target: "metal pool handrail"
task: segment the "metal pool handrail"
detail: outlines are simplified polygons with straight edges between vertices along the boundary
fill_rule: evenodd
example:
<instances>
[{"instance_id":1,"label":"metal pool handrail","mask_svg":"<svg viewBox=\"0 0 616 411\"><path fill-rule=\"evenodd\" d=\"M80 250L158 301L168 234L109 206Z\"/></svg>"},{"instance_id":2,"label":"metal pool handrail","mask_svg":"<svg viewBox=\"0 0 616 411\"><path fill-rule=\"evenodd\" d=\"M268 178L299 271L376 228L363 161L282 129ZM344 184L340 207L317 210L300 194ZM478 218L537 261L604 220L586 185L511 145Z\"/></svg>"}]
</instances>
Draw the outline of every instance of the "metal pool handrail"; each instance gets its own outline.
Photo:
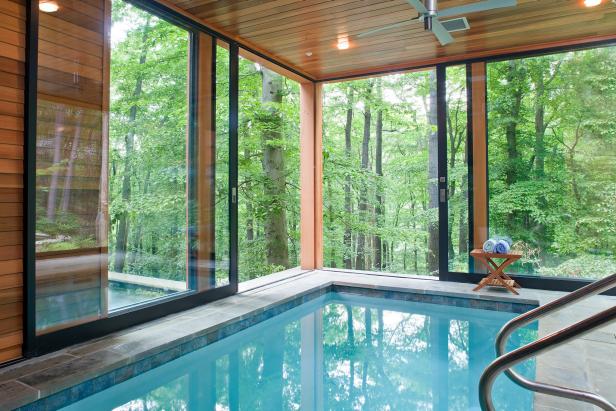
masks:
<instances>
[{"instance_id":1,"label":"metal pool handrail","mask_svg":"<svg viewBox=\"0 0 616 411\"><path fill-rule=\"evenodd\" d=\"M515 372L512 368L515 364L554 348L559 345L609 323L616 320L616 307L611 308L579 322L555 332L532 343L505 354L507 341L510 335L517 329L566 306L581 300L600 293L616 286L616 273L603 279L594 282L582 288L519 316L510 321L499 331L496 340L497 359L487 367L481 377L479 388L480 403L483 410L493 411L494 407L491 395L492 386L497 375L504 371L513 382L526 389L545 394L559 396L591 403L605 410L616 411L616 407L604 398L593 393L531 381Z\"/></svg>"}]
</instances>

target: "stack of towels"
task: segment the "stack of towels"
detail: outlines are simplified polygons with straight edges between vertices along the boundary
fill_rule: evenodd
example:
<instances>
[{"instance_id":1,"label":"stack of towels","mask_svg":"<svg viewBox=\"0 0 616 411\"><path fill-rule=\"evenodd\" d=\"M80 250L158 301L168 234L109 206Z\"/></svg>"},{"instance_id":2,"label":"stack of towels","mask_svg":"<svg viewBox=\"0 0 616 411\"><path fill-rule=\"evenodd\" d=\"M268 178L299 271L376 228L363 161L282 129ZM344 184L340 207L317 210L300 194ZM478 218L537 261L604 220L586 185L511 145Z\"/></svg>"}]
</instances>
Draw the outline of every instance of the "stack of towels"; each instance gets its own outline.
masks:
<instances>
[{"instance_id":1,"label":"stack of towels","mask_svg":"<svg viewBox=\"0 0 616 411\"><path fill-rule=\"evenodd\" d=\"M510 252L512 242L511 238L507 237L496 236L491 238L490 238L484 242L483 247L483 251L487 253L506 254Z\"/></svg>"}]
</instances>

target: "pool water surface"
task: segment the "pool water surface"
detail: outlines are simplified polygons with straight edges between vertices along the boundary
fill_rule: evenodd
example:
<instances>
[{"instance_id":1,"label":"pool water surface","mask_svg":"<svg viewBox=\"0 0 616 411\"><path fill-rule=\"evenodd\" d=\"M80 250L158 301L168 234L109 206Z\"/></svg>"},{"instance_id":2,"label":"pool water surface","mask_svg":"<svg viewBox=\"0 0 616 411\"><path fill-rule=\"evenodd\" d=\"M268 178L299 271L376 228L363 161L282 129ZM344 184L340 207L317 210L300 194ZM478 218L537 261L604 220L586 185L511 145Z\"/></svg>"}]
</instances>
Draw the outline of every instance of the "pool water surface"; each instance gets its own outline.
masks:
<instances>
[{"instance_id":1,"label":"pool water surface","mask_svg":"<svg viewBox=\"0 0 616 411\"><path fill-rule=\"evenodd\" d=\"M480 373L494 357L494 337L503 324L516 315L512 313L442 305L388 300L342 293L330 293L309 302L68 406L64 410L264 410L479 410L477 388ZM529 410L533 408L533 395L500 376L494 388L495 403L498 410ZM534 339L536 331L523 329L513 336L511 348ZM517 370L532 379L534 373L534 365L531 361Z\"/></svg>"}]
</instances>

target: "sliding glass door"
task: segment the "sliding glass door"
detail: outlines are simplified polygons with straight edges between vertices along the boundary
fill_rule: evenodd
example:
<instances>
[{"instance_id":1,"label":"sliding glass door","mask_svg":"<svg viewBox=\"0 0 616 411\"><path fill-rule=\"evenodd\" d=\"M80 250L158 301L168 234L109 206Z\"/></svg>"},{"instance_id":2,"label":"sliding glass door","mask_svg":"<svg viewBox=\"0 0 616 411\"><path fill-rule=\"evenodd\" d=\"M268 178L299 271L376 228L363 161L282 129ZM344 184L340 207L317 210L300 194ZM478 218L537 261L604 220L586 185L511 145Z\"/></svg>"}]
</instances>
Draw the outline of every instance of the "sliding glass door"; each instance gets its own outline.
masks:
<instances>
[{"instance_id":1,"label":"sliding glass door","mask_svg":"<svg viewBox=\"0 0 616 411\"><path fill-rule=\"evenodd\" d=\"M468 256L470 248L479 248L488 237L511 237L513 249L522 252L522 258L507 270L525 284L543 288L571 289L613 273L616 268L616 233L613 229L616 179L616 144L613 120L616 116L616 73L613 62L616 57L616 46L607 46L542 55L473 63L465 66L447 66L446 71L446 114L443 137L448 185L447 222L441 221L441 235L447 235L448 279L464 279L464 273L482 273Z\"/></svg>"},{"instance_id":2,"label":"sliding glass door","mask_svg":"<svg viewBox=\"0 0 616 411\"><path fill-rule=\"evenodd\" d=\"M36 113L35 154L36 186L32 191L35 237L35 331L40 336L122 315L125 319L116 323L130 324L154 316L153 306L163 304L171 311L179 309L178 299L192 298L196 302L233 294L237 286L231 218L236 204L231 193L234 164L230 122L234 113L230 108L231 46L190 27L172 16L167 18L153 10L143 9L123 0L103 1L77 10L69 0L58 2L58 10L50 13L40 12ZM98 332L113 330L113 322L106 322Z\"/></svg>"},{"instance_id":3,"label":"sliding glass door","mask_svg":"<svg viewBox=\"0 0 616 411\"><path fill-rule=\"evenodd\" d=\"M612 274L616 269L616 232L614 225L616 214L616 131L614 120L616 116L616 46L492 62L487 64L489 211L490 235L508 235L514 240L514 246L524 252L524 257L510 269L520 274L563 278L596 279Z\"/></svg>"}]
</instances>

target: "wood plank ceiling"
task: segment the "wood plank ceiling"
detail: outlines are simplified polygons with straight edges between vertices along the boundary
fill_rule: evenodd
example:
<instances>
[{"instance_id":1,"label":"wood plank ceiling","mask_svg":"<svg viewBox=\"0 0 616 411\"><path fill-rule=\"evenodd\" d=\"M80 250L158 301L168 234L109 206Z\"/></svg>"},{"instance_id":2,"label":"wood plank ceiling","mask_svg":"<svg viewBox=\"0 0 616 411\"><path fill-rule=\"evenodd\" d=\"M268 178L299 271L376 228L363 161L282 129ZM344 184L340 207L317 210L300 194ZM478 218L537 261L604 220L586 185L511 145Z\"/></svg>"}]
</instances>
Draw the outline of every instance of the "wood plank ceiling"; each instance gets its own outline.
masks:
<instances>
[{"instance_id":1,"label":"wood plank ceiling","mask_svg":"<svg viewBox=\"0 0 616 411\"><path fill-rule=\"evenodd\" d=\"M602 5L592 8L583 7L583 0L519 0L515 7L465 15L470 23L470 30L452 33L456 42L443 47L437 42L432 34L424 31L422 23L414 21L399 27L361 38L356 35L368 30L414 18L418 15L405 0L168 0L176 6L197 17L213 28L259 50L266 51L280 61L316 79L328 79L350 75L357 75L383 70L430 64L446 60L454 60L513 51L573 41L616 37L616 5L610 0L604 0ZM438 7L442 9L477 2L473 0L441 0ZM338 39L347 37L351 46L345 50L338 50L336 46Z\"/></svg>"}]
</instances>

